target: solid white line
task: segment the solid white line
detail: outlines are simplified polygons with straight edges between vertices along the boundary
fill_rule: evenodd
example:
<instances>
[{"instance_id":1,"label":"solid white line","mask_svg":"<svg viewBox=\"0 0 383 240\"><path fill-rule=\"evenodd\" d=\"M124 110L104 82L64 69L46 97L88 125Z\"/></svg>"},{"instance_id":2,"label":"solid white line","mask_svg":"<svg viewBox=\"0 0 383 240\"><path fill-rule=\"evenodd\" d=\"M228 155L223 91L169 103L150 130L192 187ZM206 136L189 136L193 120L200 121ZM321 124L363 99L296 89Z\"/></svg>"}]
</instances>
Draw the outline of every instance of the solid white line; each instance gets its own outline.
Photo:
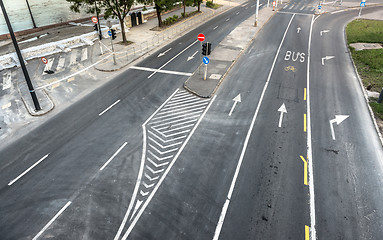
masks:
<instances>
[{"instance_id":1,"label":"solid white line","mask_svg":"<svg viewBox=\"0 0 383 240\"><path fill-rule=\"evenodd\" d=\"M338 13L346 11L344 10L339 10L337 11L331 12L331 14L335 14Z\"/></svg>"},{"instance_id":2,"label":"solid white line","mask_svg":"<svg viewBox=\"0 0 383 240\"><path fill-rule=\"evenodd\" d=\"M99 114L100 117L102 115L109 110L114 106L120 102L120 100L117 100L116 102L111 105L106 109Z\"/></svg>"},{"instance_id":3,"label":"solid white line","mask_svg":"<svg viewBox=\"0 0 383 240\"><path fill-rule=\"evenodd\" d=\"M222 210L215 231L214 235L213 240L218 240L225 218L230 202L231 198L241 166L244 157L248 144L256 119L266 91L277 59L281 48L295 14L293 14L283 36L276 54L271 68L266 82L264 87L259 101L254 115L250 126L248 131L246 137L242 150L233 178L227 197L225 203L222 208Z\"/></svg>"},{"instance_id":4,"label":"solid white line","mask_svg":"<svg viewBox=\"0 0 383 240\"><path fill-rule=\"evenodd\" d=\"M186 48L176 55L163 65L157 70L147 77L150 78L156 73L172 61L181 54L192 46L200 40L197 40L193 42L193 43L186 47Z\"/></svg>"},{"instance_id":5,"label":"solid white line","mask_svg":"<svg viewBox=\"0 0 383 240\"><path fill-rule=\"evenodd\" d=\"M276 13L288 14L301 15L308 16L312 16L313 14L304 13L300 13L288 12L279 11Z\"/></svg>"},{"instance_id":6,"label":"solid white line","mask_svg":"<svg viewBox=\"0 0 383 240\"><path fill-rule=\"evenodd\" d=\"M132 230L149 203L164 180L174 164L192 136L202 120L207 112L214 101L216 97L216 94L211 101L209 105L203 113L191 132L170 164L151 193L132 222L128 229L123 236L121 240L126 240ZM142 176L142 174L138 176Z\"/></svg>"},{"instance_id":7,"label":"solid white line","mask_svg":"<svg viewBox=\"0 0 383 240\"><path fill-rule=\"evenodd\" d=\"M142 175L144 169L144 165L146 157L146 126L145 126L158 111L179 91L177 88L174 92L160 107L145 121L142 126L143 132L143 150L142 155L140 168L139 172L139 176L143 176ZM114 240L118 240L128 219L130 213L132 209L134 203L133 199L136 199L140 183L140 180L137 180L136 183L131 202L130 203L127 211L115 237ZM152 135L156 136L155 134Z\"/></svg>"},{"instance_id":8,"label":"solid white line","mask_svg":"<svg viewBox=\"0 0 383 240\"><path fill-rule=\"evenodd\" d=\"M130 69L140 70L145 71L154 72L170 74L177 75L190 76L193 74L191 73L182 72L166 70L161 70L152 68L142 67L135 66L131 66Z\"/></svg>"},{"instance_id":9,"label":"solid white line","mask_svg":"<svg viewBox=\"0 0 383 240\"><path fill-rule=\"evenodd\" d=\"M69 206L72 202L70 200L51 220L47 223L44 227L32 240L37 240L49 227Z\"/></svg>"},{"instance_id":10,"label":"solid white line","mask_svg":"<svg viewBox=\"0 0 383 240\"><path fill-rule=\"evenodd\" d=\"M110 158L108 160L100 169L99 171L101 171L115 158L118 154L127 144L127 142L125 142Z\"/></svg>"},{"instance_id":11,"label":"solid white line","mask_svg":"<svg viewBox=\"0 0 383 240\"><path fill-rule=\"evenodd\" d=\"M310 218L311 224L310 228L311 234L311 240L316 240L316 227L315 204L314 186L313 167L313 156L312 151L311 128L311 123L310 100L310 83L309 79L310 65L310 61L311 53L310 55L311 47L312 31L314 20L315 22L314 16L312 16L312 20L311 22L309 38L308 46L308 50L307 73L307 87L306 85L307 90L306 94L307 102L307 155L309 175L309 184L310 206Z\"/></svg>"},{"instance_id":12,"label":"solid white line","mask_svg":"<svg viewBox=\"0 0 383 240\"><path fill-rule=\"evenodd\" d=\"M48 154L47 154L38 161L30 167L17 177L13 180L9 182L8 186L10 186L17 181L31 170L40 163L44 160L50 155Z\"/></svg>"}]
</instances>

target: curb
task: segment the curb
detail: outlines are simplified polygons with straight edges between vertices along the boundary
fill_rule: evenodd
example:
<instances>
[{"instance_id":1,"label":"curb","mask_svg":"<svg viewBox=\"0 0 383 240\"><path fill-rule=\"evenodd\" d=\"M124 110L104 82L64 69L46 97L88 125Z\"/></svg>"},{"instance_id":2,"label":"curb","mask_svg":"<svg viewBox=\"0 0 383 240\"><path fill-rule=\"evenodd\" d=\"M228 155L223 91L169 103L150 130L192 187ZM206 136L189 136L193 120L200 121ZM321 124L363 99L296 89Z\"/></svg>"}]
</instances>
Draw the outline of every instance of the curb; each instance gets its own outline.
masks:
<instances>
[{"instance_id":1,"label":"curb","mask_svg":"<svg viewBox=\"0 0 383 240\"><path fill-rule=\"evenodd\" d=\"M278 11L274 11L274 12L265 22L262 26L254 35L248 42L246 46L242 49L235 59L234 59L224 75L223 75L215 88L209 96L204 96L192 90L186 86L186 84L189 80L190 78L185 81L183 85L186 90L200 97L205 98L211 98L216 92L223 81L237 61L242 55L249 47L253 42L257 36L258 34L268 22L279 10ZM252 18L254 16L252 15L248 18ZM201 63L200 67L204 63Z\"/></svg>"},{"instance_id":2,"label":"curb","mask_svg":"<svg viewBox=\"0 0 383 240\"><path fill-rule=\"evenodd\" d=\"M348 51L348 55L353 65L354 70L356 74L362 91L370 114L370 116L372 120L379 138L382 146L383 146L383 137L381 132L380 131L376 121L374 113L372 110L371 106L369 105L369 101L368 96L366 92L366 90L362 82L362 79L359 74L357 70L357 68L354 62L350 51ZM346 27L350 22L354 20L355 19L352 19L345 24L343 28L344 38L346 43L346 47L349 49L348 43L347 42Z\"/></svg>"}]
</instances>

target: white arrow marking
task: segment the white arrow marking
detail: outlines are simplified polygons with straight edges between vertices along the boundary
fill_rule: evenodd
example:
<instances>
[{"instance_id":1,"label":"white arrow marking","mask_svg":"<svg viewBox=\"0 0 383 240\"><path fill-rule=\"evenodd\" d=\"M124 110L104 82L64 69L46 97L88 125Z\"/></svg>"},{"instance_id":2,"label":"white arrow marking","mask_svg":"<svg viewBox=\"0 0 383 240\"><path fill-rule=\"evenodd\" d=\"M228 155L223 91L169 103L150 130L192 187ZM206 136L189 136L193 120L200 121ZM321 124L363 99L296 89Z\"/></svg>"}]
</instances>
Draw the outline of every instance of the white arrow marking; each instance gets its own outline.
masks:
<instances>
[{"instance_id":1,"label":"white arrow marking","mask_svg":"<svg viewBox=\"0 0 383 240\"><path fill-rule=\"evenodd\" d=\"M229 113L229 116L231 116L235 108L237 103L240 102L241 102L241 97L239 93L234 99L233 98L234 103Z\"/></svg>"},{"instance_id":2,"label":"white arrow marking","mask_svg":"<svg viewBox=\"0 0 383 240\"><path fill-rule=\"evenodd\" d=\"M325 56L327 57L323 57L322 60L322 65L324 65L324 60L329 60L335 58L335 56Z\"/></svg>"},{"instance_id":3,"label":"white arrow marking","mask_svg":"<svg viewBox=\"0 0 383 240\"><path fill-rule=\"evenodd\" d=\"M299 26L297 29L297 33L299 33L301 29Z\"/></svg>"},{"instance_id":4,"label":"white arrow marking","mask_svg":"<svg viewBox=\"0 0 383 240\"><path fill-rule=\"evenodd\" d=\"M333 140L335 140L335 135L334 130L333 123L336 123L338 125L350 116L348 115L335 115L335 118L331 120L329 120L330 126L331 131Z\"/></svg>"},{"instance_id":5,"label":"white arrow marking","mask_svg":"<svg viewBox=\"0 0 383 240\"><path fill-rule=\"evenodd\" d=\"M283 114L283 113L287 113L287 111L284 102L278 110L280 113L280 117L278 127L279 125L279 129L280 128L282 124Z\"/></svg>"},{"instance_id":6,"label":"white arrow marking","mask_svg":"<svg viewBox=\"0 0 383 240\"><path fill-rule=\"evenodd\" d=\"M187 61L189 61L194 58L194 57L198 52L197 50L194 54L189 57L188 57Z\"/></svg>"},{"instance_id":7,"label":"white arrow marking","mask_svg":"<svg viewBox=\"0 0 383 240\"><path fill-rule=\"evenodd\" d=\"M169 48L168 50L164 51L164 52L159 54L157 57L159 57L163 56L173 48Z\"/></svg>"},{"instance_id":8,"label":"white arrow marking","mask_svg":"<svg viewBox=\"0 0 383 240\"><path fill-rule=\"evenodd\" d=\"M331 31L329 30L323 30L321 31L320 32L320 36L324 35L323 34L323 33L327 33Z\"/></svg>"}]
</instances>

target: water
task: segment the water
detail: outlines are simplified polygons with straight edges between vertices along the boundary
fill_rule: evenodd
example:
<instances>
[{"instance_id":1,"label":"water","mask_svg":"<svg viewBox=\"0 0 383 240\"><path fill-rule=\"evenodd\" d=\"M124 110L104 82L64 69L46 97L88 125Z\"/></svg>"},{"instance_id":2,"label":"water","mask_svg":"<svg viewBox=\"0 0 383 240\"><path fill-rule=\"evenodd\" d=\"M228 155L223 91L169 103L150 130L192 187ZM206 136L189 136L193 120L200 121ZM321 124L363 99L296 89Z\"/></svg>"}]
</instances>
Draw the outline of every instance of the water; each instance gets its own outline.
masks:
<instances>
[{"instance_id":1,"label":"water","mask_svg":"<svg viewBox=\"0 0 383 240\"><path fill-rule=\"evenodd\" d=\"M70 4L64 0L28 0L37 27L63 22L69 21L90 16L90 15L85 13L85 11L81 11L81 13L75 13L70 10ZM3 0L6 9L14 31L19 31L33 28L33 26L29 11L28 10L26 0ZM9 32L5 22L5 20L2 12L0 8L0 35L4 34Z\"/></svg>"}]
</instances>

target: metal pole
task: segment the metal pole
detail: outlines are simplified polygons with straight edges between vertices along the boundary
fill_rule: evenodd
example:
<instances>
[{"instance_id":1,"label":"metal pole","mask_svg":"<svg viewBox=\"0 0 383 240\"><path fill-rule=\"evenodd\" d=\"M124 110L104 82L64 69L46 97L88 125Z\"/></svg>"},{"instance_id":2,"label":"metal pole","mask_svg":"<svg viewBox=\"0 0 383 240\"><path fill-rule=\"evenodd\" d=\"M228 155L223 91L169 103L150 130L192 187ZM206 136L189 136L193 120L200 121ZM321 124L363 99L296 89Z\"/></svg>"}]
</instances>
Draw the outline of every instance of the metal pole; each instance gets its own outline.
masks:
<instances>
[{"instance_id":1,"label":"metal pole","mask_svg":"<svg viewBox=\"0 0 383 240\"><path fill-rule=\"evenodd\" d=\"M114 49L113 41L113 37L111 35L111 41L112 53L113 55L114 65L116 65L116 61Z\"/></svg>"},{"instance_id":2,"label":"metal pole","mask_svg":"<svg viewBox=\"0 0 383 240\"><path fill-rule=\"evenodd\" d=\"M10 35L12 39L17 55L20 62L21 67L31 95L35 108L36 111L40 111L41 109L34 89L32 84L26 67L22 56L19 47L15 36L5 8L2 0L0 0L0 5L6 22L9 30Z\"/></svg>"},{"instance_id":3,"label":"metal pole","mask_svg":"<svg viewBox=\"0 0 383 240\"><path fill-rule=\"evenodd\" d=\"M29 12L30 13L33 25L34 28L38 28L37 27L34 20L30 7L28 0L26 0L27 5Z\"/></svg>"},{"instance_id":4,"label":"metal pole","mask_svg":"<svg viewBox=\"0 0 383 240\"><path fill-rule=\"evenodd\" d=\"M202 41L200 41L200 48L202 52ZM202 54L200 54L200 64L202 61ZM201 63L199 66L199 76L200 74L200 69Z\"/></svg>"},{"instance_id":5,"label":"metal pole","mask_svg":"<svg viewBox=\"0 0 383 240\"><path fill-rule=\"evenodd\" d=\"M257 27L258 18L259 6L259 0L257 0L256 8L255 21L254 26Z\"/></svg>"},{"instance_id":6,"label":"metal pole","mask_svg":"<svg viewBox=\"0 0 383 240\"><path fill-rule=\"evenodd\" d=\"M99 33L99 40L102 40L102 34L100 25L99 14L97 6L96 1L94 2L95 4L95 8L97 19L99 21L97 21Z\"/></svg>"}]
</instances>

